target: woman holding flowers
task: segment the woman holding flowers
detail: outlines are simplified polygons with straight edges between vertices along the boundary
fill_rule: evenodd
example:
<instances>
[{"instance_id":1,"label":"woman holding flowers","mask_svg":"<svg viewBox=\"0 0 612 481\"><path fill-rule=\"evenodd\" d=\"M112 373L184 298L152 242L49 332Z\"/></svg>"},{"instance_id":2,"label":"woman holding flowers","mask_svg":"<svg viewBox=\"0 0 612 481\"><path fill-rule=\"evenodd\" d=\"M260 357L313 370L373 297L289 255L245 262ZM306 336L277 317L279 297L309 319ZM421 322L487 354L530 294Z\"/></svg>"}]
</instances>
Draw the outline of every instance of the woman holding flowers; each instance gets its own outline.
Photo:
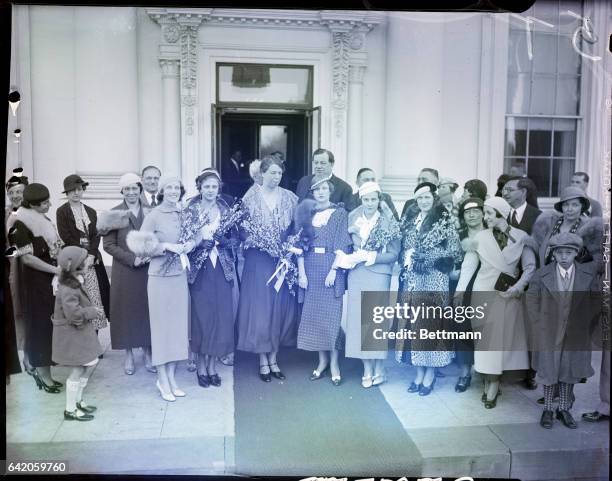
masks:
<instances>
[{"instance_id":1,"label":"woman holding flowers","mask_svg":"<svg viewBox=\"0 0 612 481\"><path fill-rule=\"evenodd\" d=\"M216 169L208 168L202 171L196 179L196 185L200 194L191 199L186 209L186 218L201 219L200 231L203 239L189 254L190 267L188 278L191 297L191 352L198 354L197 374L198 384L205 388L212 385L217 387L221 385L221 379L216 369L216 358L230 354L234 348L234 312L231 300L233 291L236 286L235 256L234 251L238 243L237 223L241 211L238 205L231 209L219 194L222 186L220 175Z\"/></svg>"},{"instance_id":2,"label":"woman holding flowers","mask_svg":"<svg viewBox=\"0 0 612 481\"><path fill-rule=\"evenodd\" d=\"M158 380L156 384L162 398L167 401L173 401L186 395L178 386L175 379L176 362L188 359L188 323L189 295L186 269L188 265L187 253L191 251L198 241L196 232L192 234L195 239L189 239L182 227L184 216L179 203L185 192L182 182L175 176L163 176L159 183L158 205L144 219L140 231L133 231L128 234L127 241L129 247L137 256L151 258L149 267L147 288L151 334L152 364L157 367Z\"/></svg>"},{"instance_id":3,"label":"woman holding flowers","mask_svg":"<svg viewBox=\"0 0 612 481\"><path fill-rule=\"evenodd\" d=\"M259 188L249 190L243 198L243 204L250 217L242 223L243 246L245 259L237 317L238 329L238 342L237 349L259 354L259 377L265 382L271 382L271 375L278 379L285 378L277 363L277 353L281 345L290 345L295 343L295 323L296 299L286 282L270 282L274 277L278 261L283 254L282 244L290 230L297 202L297 195L279 186L285 168L282 160L269 156L262 159L260 169L263 179L263 185Z\"/></svg>"},{"instance_id":4,"label":"woman holding flowers","mask_svg":"<svg viewBox=\"0 0 612 481\"><path fill-rule=\"evenodd\" d=\"M334 188L333 184L327 179L320 180L315 176L312 181L311 191L315 202L313 206L307 198L298 207L299 211L305 206L310 212L310 216L306 216L312 229L304 254L298 258L299 284L300 288L298 302L303 303L297 341L298 348L309 351L318 351L318 365L311 375L310 380L319 380L329 365L332 383L337 386L341 381L338 359L339 350L342 346L341 323L344 291L346 290L346 279L344 270L338 270L335 261L337 250L347 254L351 242L347 229L348 216L346 210L330 202L330 197Z\"/></svg>"},{"instance_id":5,"label":"woman holding flowers","mask_svg":"<svg viewBox=\"0 0 612 481\"><path fill-rule=\"evenodd\" d=\"M437 198L435 185L427 182L418 185L414 192L415 202L405 213L401 220L403 232L400 259L401 267L398 300L399 304L434 306L444 307L450 305L449 286L449 275L456 262L460 261L462 253L459 238L451 216ZM417 392L422 396L428 396L433 389L435 380L435 368L449 365L454 354L443 340L417 337L409 342L410 362L418 368L416 377L409 387L407 392ZM424 318L399 320L399 328L406 328L408 322L413 332L419 334L422 327L430 332L442 331L446 323L440 315ZM396 346L399 355L404 349L404 342L400 341Z\"/></svg>"},{"instance_id":6,"label":"woman holding flowers","mask_svg":"<svg viewBox=\"0 0 612 481\"><path fill-rule=\"evenodd\" d=\"M361 317L362 291L378 291L381 297L375 295L377 304L387 306L393 266L397 260L400 248L400 233L399 224L395 219L392 212L382 198L380 186L375 182L366 182L359 187L358 194L362 204L349 213L348 220L348 231L351 236L353 248L353 261L348 276L346 343L345 353L346 357L361 359L365 368L361 385L365 388L381 384L385 381L384 362L387 356L387 344L385 340L380 345L374 340L372 328L390 328L389 324L374 326L371 322L363 325Z\"/></svg>"}]
</instances>

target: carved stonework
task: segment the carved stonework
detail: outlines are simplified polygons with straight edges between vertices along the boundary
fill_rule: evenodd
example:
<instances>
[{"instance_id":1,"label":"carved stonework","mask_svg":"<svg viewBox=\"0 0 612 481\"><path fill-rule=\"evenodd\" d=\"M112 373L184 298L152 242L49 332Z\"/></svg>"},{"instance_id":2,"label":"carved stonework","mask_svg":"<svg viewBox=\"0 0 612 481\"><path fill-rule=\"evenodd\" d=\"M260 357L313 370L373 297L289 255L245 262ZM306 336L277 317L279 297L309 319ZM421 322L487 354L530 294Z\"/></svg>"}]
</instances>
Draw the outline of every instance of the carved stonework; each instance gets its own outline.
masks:
<instances>
[{"instance_id":1,"label":"carved stonework","mask_svg":"<svg viewBox=\"0 0 612 481\"><path fill-rule=\"evenodd\" d=\"M162 78L166 77L179 77L180 68L179 59L172 59L160 58L159 61L162 72Z\"/></svg>"},{"instance_id":2,"label":"carved stonework","mask_svg":"<svg viewBox=\"0 0 612 481\"><path fill-rule=\"evenodd\" d=\"M350 32L332 32L333 54L333 60L332 77L333 81L332 88L332 105L334 110L345 111L347 106L348 88L349 50ZM344 126L344 116L340 115L336 117L335 125L336 135L341 137Z\"/></svg>"},{"instance_id":3,"label":"carved stonework","mask_svg":"<svg viewBox=\"0 0 612 481\"><path fill-rule=\"evenodd\" d=\"M364 33L356 32L351 35L349 43L351 49L354 50L360 50L364 47L365 43L365 37Z\"/></svg>"},{"instance_id":4,"label":"carved stonework","mask_svg":"<svg viewBox=\"0 0 612 481\"><path fill-rule=\"evenodd\" d=\"M180 30L178 26L174 24L164 26L163 31L164 38L167 42L172 44L176 43L179 39L180 35Z\"/></svg>"},{"instance_id":5,"label":"carved stonework","mask_svg":"<svg viewBox=\"0 0 612 481\"><path fill-rule=\"evenodd\" d=\"M181 79L183 87L189 89L193 89L196 87L197 75L197 60L198 26L186 25L181 25L180 29L181 51Z\"/></svg>"},{"instance_id":6,"label":"carved stonework","mask_svg":"<svg viewBox=\"0 0 612 481\"><path fill-rule=\"evenodd\" d=\"M365 71L365 67L360 65L350 65L349 68L349 82L352 83L357 83L362 84Z\"/></svg>"}]
</instances>

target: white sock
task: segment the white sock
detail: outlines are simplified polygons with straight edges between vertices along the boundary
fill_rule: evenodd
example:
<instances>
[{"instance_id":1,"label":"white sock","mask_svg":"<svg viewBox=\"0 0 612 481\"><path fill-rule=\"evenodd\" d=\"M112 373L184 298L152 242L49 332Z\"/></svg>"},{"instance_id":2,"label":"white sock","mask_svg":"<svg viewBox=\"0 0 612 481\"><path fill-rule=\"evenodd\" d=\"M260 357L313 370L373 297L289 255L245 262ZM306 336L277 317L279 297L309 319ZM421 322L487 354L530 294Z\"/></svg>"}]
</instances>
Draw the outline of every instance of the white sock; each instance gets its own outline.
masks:
<instances>
[{"instance_id":1,"label":"white sock","mask_svg":"<svg viewBox=\"0 0 612 481\"><path fill-rule=\"evenodd\" d=\"M66 380L66 411L73 412L76 410L77 397L80 385L80 381L76 381Z\"/></svg>"},{"instance_id":2,"label":"white sock","mask_svg":"<svg viewBox=\"0 0 612 481\"><path fill-rule=\"evenodd\" d=\"M84 389L87 385L88 381L88 378L80 378L79 382L79 386L76 398L76 403L81 403L86 406L86 403L82 402L83 393Z\"/></svg>"}]
</instances>

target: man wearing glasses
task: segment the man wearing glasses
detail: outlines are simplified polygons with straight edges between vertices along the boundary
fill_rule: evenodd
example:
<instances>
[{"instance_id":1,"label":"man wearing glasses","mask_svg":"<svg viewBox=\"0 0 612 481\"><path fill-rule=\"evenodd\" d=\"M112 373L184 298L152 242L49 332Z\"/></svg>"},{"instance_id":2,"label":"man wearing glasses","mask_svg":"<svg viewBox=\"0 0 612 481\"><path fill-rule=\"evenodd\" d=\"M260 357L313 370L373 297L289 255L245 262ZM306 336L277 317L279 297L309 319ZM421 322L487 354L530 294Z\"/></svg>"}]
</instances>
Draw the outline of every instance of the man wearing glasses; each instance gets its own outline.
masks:
<instances>
[{"instance_id":1,"label":"man wearing glasses","mask_svg":"<svg viewBox=\"0 0 612 481\"><path fill-rule=\"evenodd\" d=\"M531 236L534 223L542 212L537 208L532 206L527 203L527 196L529 185L529 180L524 178L512 178L505 183L502 189L502 196L512 208L510 214L506 220L511 226L522 230Z\"/></svg>"}]
</instances>

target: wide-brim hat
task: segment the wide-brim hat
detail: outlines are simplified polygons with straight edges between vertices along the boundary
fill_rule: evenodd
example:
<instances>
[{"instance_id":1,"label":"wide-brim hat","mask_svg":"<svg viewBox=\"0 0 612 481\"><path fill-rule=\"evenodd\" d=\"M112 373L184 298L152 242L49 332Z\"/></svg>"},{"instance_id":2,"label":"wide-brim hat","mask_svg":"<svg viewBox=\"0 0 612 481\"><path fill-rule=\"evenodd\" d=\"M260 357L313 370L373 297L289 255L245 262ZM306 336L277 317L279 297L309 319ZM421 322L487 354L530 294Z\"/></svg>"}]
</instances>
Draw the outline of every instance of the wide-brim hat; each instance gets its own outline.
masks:
<instances>
[{"instance_id":1,"label":"wide-brim hat","mask_svg":"<svg viewBox=\"0 0 612 481\"><path fill-rule=\"evenodd\" d=\"M28 177L23 174L23 168L18 168L13 169L12 173L13 175L6 181L5 188L7 192L12 188L18 185L28 185L29 181Z\"/></svg>"},{"instance_id":2,"label":"wide-brim hat","mask_svg":"<svg viewBox=\"0 0 612 481\"><path fill-rule=\"evenodd\" d=\"M575 199L580 199L584 206L584 211L588 210L590 203L588 198L582 189L574 186L568 186L562 190L559 201L554 204L554 209L562 213L562 205L564 201Z\"/></svg>"},{"instance_id":3,"label":"wide-brim hat","mask_svg":"<svg viewBox=\"0 0 612 481\"><path fill-rule=\"evenodd\" d=\"M63 182L64 191L61 193L66 193L76 189L79 185L80 187L84 188L90 184L84 181L78 174L73 174L66 177Z\"/></svg>"},{"instance_id":4,"label":"wide-brim hat","mask_svg":"<svg viewBox=\"0 0 612 481\"><path fill-rule=\"evenodd\" d=\"M550 248L554 250L554 249L564 247L574 249L579 252L583 245L583 241L581 237L574 233L567 232L563 232L552 236L549 240L548 244Z\"/></svg>"}]
</instances>

